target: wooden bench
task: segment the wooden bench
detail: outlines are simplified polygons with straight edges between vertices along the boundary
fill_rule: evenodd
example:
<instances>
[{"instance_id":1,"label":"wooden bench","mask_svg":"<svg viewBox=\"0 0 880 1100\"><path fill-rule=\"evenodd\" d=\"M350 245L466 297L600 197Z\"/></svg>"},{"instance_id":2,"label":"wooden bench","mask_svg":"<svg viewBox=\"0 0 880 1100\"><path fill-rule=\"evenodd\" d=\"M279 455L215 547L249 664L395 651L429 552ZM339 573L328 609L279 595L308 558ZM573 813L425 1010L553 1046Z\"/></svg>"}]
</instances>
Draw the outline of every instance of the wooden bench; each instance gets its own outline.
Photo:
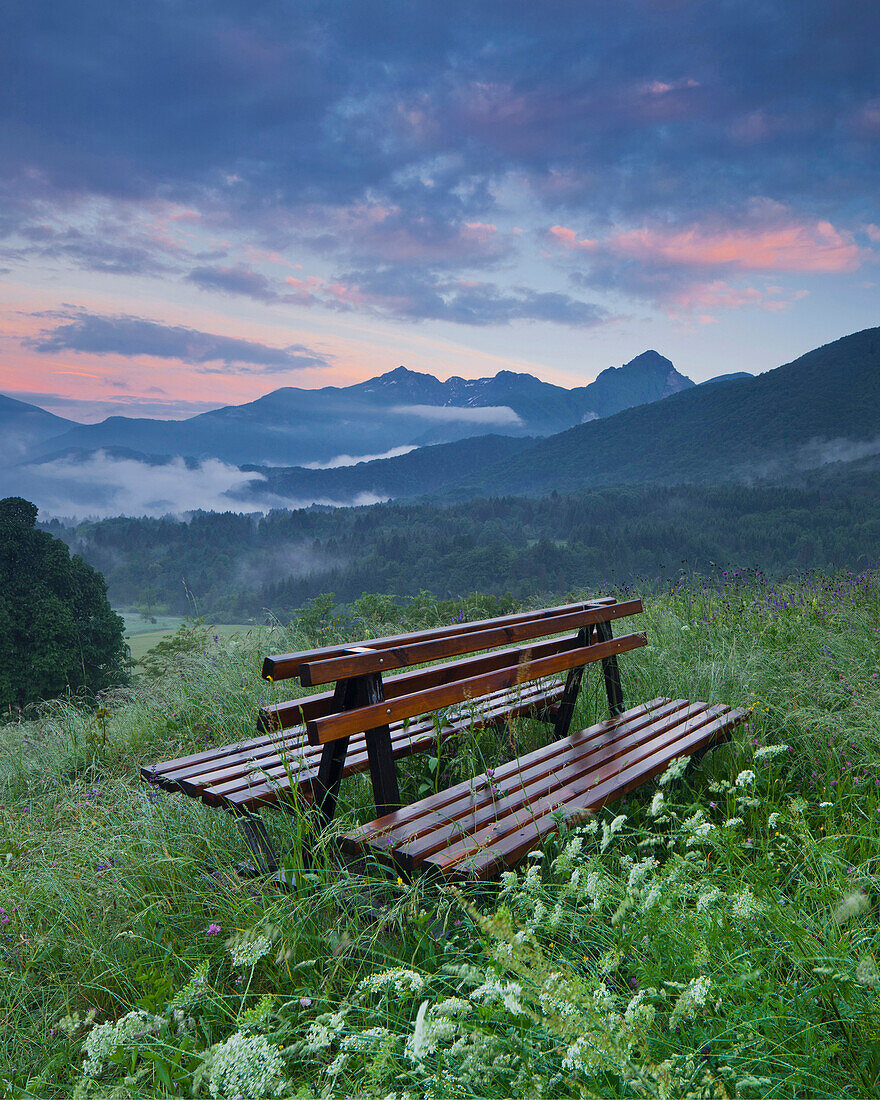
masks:
<instances>
[{"instance_id":1,"label":"wooden bench","mask_svg":"<svg viewBox=\"0 0 880 1100\"><path fill-rule=\"evenodd\" d=\"M578 663L588 633L599 620L606 624L632 606L607 598L419 632L265 658L262 675L269 681L297 678L306 687L335 682L335 689L260 709L257 737L142 768L143 780L232 811L262 871L270 873L279 865L258 810L272 804L288 809L313 802L316 828L332 820L342 778L370 770L377 812L384 814L400 808L395 761L414 753L434 750L443 739L525 715L553 725L555 736L567 732L579 684ZM416 669L383 680L383 673L467 654L481 655ZM524 640L528 646L498 649ZM559 680L559 672L570 670L567 681ZM573 630L568 637L548 637Z\"/></svg>"},{"instance_id":2,"label":"wooden bench","mask_svg":"<svg viewBox=\"0 0 880 1100\"><path fill-rule=\"evenodd\" d=\"M677 758L698 754L725 737L749 712L727 706L660 698L624 711L617 655L647 644L642 631L613 640L610 621L642 611L639 600L583 611L577 636L551 657L533 650L523 654L516 669L517 683L524 684L541 675L569 669L556 727L557 739L532 752L404 808L390 811L344 836L344 846L352 853L370 853L385 858L402 874L426 868L442 874L487 879L514 865L562 826L575 823L659 775ZM465 675L442 694L435 689L414 693L388 707L376 702L345 713L307 723L309 738L333 744L331 739L391 717L422 713L435 705L492 689L498 682L491 674L473 678ZM601 660L611 717L575 734L567 730L585 664ZM346 667L348 672L375 666L354 663Z\"/></svg>"}]
</instances>

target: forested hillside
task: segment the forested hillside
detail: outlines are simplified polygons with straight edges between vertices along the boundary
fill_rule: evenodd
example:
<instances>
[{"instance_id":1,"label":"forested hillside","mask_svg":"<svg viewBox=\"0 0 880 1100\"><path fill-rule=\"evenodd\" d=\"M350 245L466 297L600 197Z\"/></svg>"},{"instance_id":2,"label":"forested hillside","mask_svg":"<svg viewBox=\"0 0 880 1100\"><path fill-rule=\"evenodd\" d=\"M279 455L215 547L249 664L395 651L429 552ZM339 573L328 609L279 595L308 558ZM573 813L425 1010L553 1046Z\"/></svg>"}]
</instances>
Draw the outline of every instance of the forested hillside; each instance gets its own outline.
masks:
<instances>
[{"instance_id":1,"label":"forested hillside","mask_svg":"<svg viewBox=\"0 0 880 1100\"><path fill-rule=\"evenodd\" d=\"M880 451L880 327L856 333L809 352L793 362L759 376L700 386L672 395L661 402L630 409L606 419L584 424L537 443L502 463L496 463L459 487L458 499L495 493L571 492L608 484L684 483L714 484L782 478L829 461L845 460Z\"/></svg>"},{"instance_id":2,"label":"forested hillside","mask_svg":"<svg viewBox=\"0 0 880 1100\"><path fill-rule=\"evenodd\" d=\"M310 509L259 516L204 513L189 521L121 518L64 529L55 521L48 527L107 577L115 607L147 606L185 614L197 611L222 622L263 614L264 608L282 617L319 593L332 591L344 602L370 590L406 596L427 588L441 598L478 590L524 597L561 594L574 587L656 582L685 570L711 576L743 568L757 568L769 576L822 567L855 568L875 559L880 541L880 504L875 491L877 469L871 463L847 466L844 473L805 480L802 488L742 487L609 488L567 496L481 499L443 509L431 504L389 504L357 509Z\"/></svg>"}]
</instances>

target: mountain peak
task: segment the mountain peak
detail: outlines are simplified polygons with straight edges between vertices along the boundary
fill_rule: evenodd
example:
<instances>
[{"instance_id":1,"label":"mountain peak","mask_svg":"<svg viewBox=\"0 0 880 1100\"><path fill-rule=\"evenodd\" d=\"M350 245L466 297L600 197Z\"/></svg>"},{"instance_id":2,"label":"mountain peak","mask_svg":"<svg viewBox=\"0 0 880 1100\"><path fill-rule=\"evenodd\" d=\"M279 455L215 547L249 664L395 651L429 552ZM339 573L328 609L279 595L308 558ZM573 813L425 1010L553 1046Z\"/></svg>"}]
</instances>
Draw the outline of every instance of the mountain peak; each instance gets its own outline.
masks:
<instances>
[{"instance_id":1,"label":"mountain peak","mask_svg":"<svg viewBox=\"0 0 880 1100\"><path fill-rule=\"evenodd\" d=\"M402 365L401 366L383 374L372 380L373 382L390 383L395 383L408 380L423 379L430 378L435 381L432 375L413 371Z\"/></svg>"}]
</instances>

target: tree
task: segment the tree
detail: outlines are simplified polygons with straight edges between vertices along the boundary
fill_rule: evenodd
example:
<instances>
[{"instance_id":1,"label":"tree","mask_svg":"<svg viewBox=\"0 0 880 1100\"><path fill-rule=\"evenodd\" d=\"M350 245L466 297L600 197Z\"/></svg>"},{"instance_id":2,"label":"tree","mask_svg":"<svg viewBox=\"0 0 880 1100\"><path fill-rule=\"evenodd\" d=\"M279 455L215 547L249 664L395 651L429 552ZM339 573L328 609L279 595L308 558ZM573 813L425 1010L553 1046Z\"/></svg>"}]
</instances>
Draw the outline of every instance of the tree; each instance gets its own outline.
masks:
<instances>
[{"instance_id":1,"label":"tree","mask_svg":"<svg viewBox=\"0 0 880 1100\"><path fill-rule=\"evenodd\" d=\"M124 621L109 606L104 578L77 556L71 557L65 543L36 528L37 507L22 498L12 497L0 500L0 712L59 695L68 690L94 693L125 681Z\"/></svg>"}]
</instances>

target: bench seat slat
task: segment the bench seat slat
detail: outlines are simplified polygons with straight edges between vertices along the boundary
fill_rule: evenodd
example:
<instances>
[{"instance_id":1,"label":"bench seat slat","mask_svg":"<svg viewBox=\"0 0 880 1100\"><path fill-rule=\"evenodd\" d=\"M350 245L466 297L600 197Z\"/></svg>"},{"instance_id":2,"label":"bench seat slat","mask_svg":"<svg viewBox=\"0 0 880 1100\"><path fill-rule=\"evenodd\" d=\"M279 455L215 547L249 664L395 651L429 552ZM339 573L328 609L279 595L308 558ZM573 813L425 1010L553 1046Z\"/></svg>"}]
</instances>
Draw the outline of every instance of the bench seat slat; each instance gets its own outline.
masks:
<instances>
[{"instance_id":1,"label":"bench seat slat","mask_svg":"<svg viewBox=\"0 0 880 1100\"><path fill-rule=\"evenodd\" d=\"M680 740L685 733L690 734L711 723L716 716L705 703L683 709L670 721L646 727L641 744L634 746L621 758L612 744L565 762L563 766L549 774L536 776L519 783L496 800L490 800L474 812L469 812L446 828L432 842L427 839L395 849L406 858L418 857L418 863L438 852L452 863L458 853L464 855L484 845L488 836L497 841L520 825L520 811L540 816L542 811L553 812L567 793L580 784L589 789L611 779L626 768Z\"/></svg>"},{"instance_id":2,"label":"bench seat slat","mask_svg":"<svg viewBox=\"0 0 880 1100\"><path fill-rule=\"evenodd\" d=\"M556 607L517 613L506 616L435 628L414 633L383 637L352 644L331 646L295 653L269 656L264 659L262 675L266 679L276 681L297 676L301 665L313 661L328 659L348 653L358 647L368 647L372 649L386 649L402 644L412 644L464 633L474 632L515 623L535 621L577 611L616 603L615 597L608 596Z\"/></svg>"},{"instance_id":3,"label":"bench seat slat","mask_svg":"<svg viewBox=\"0 0 880 1100\"><path fill-rule=\"evenodd\" d=\"M508 783L500 786L494 779L469 806L464 799L455 808L455 819L449 821L445 828L440 823L425 836L413 838L395 846L395 853L417 865L427 856L451 844L457 839L493 822L527 803L531 805L563 784L588 773L593 774L597 783L601 780L600 769L605 768L609 775L621 767L618 758L625 753L628 763L653 750L648 748L679 735L682 723L687 721L695 725L707 720L705 703L672 711L663 718L646 723L620 741L624 743L591 740L582 745L566 746L557 758L519 773Z\"/></svg>"},{"instance_id":4,"label":"bench seat slat","mask_svg":"<svg viewBox=\"0 0 880 1100\"><path fill-rule=\"evenodd\" d=\"M513 866L539 841L557 829L559 811L568 824L573 824L661 774L675 759L690 755L726 737L734 727L748 715L747 711L721 707L713 721L702 726L654 754L622 770L612 778L585 791L573 785L571 790L557 792L555 804L541 816L535 808L526 814L520 811L521 827L514 833L508 833L501 843L484 847L461 860L456 852L453 863L445 863L447 852L425 860L425 866L432 865L441 872L453 872L467 877L483 879L493 877L505 866Z\"/></svg>"},{"instance_id":5,"label":"bench seat slat","mask_svg":"<svg viewBox=\"0 0 880 1100\"><path fill-rule=\"evenodd\" d=\"M501 720L538 713L554 706L562 697L563 685L557 682L551 689L519 698L517 702L501 698L474 720L468 713L440 730L441 740L473 728L478 729ZM288 786L286 774L282 769L282 774L260 783L257 776L250 777L246 783L233 790L224 790L218 801L231 808L254 807L278 802L286 795ZM431 749L437 744L438 732L432 720L421 724L411 724L405 732L401 724L392 728L392 746L395 759ZM343 777L367 770L369 765L364 734L358 734L350 740ZM309 746L310 751L315 752L313 771L301 773L300 791L307 798L311 797L313 783L317 775L321 751ZM203 799L210 802L220 793L218 788L208 788L201 792Z\"/></svg>"},{"instance_id":6,"label":"bench seat slat","mask_svg":"<svg viewBox=\"0 0 880 1100\"><path fill-rule=\"evenodd\" d=\"M363 728L372 728L486 695L494 691L517 686L528 681L551 675L646 645L646 635L642 632L625 635L620 638L571 649L556 655L532 661L524 659L517 665L395 699L387 699L382 703L306 722L307 733L311 744L322 744L358 731Z\"/></svg>"},{"instance_id":7,"label":"bench seat slat","mask_svg":"<svg viewBox=\"0 0 880 1100\"><path fill-rule=\"evenodd\" d=\"M675 757L686 755L726 734L747 712L677 700L656 700L544 748L542 757L536 752L495 770L491 786L486 775L441 793L452 796L444 804L435 796L355 830L346 837L346 846L389 856L402 867L430 866L442 872L489 878L499 867L517 862L529 849L558 827L558 814L579 817L618 797L662 771ZM554 754L561 766L553 768ZM476 787L476 801L471 795L471 787Z\"/></svg>"},{"instance_id":8,"label":"bench seat slat","mask_svg":"<svg viewBox=\"0 0 880 1100\"><path fill-rule=\"evenodd\" d=\"M240 807L273 802L290 789L292 777L302 796L309 799L323 749L309 744L301 728L285 736L283 745L277 746L270 741L218 758L214 756L190 766L165 771L166 765L142 769L142 774L164 787L202 798L207 804ZM473 727L479 728L504 718L532 714L554 707L561 700L564 684L559 679L548 682L530 684L520 691L506 691L484 700L482 706L445 716L439 732L442 737ZM399 758L429 749L437 743L438 728L433 718L420 722L395 724L391 730L394 755ZM369 768L365 738L362 732L351 738L344 774L348 776Z\"/></svg>"},{"instance_id":9,"label":"bench seat slat","mask_svg":"<svg viewBox=\"0 0 880 1100\"><path fill-rule=\"evenodd\" d=\"M193 788L210 788L216 792L225 794L234 789L230 784L237 779L243 780L243 786L258 775L275 779L286 775L289 770L293 775L305 768L316 768L323 748L310 745L301 732L292 749L282 753L266 753L254 757L242 756L241 760L228 767L204 768L193 776L181 777L191 781ZM432 717L409 725L406 729L403 723L395 723L391 728L392 740L395 744L395 753L408 742L429 735L425 745L436 740L438 727ZM474 724L484 724L520 701L511 692L488 700L486 705L474 713ZM530 709L556 701L561 693L562 683L558 682L524 695L521 701ZM366 754L366 743L362 730L350 740L346 759L348 764L361 753ZM458 729L471 718L470 713L454 713L447 716L446 725ZM229 785L228 790L219 790L222 784Z\"/></svg>"},{"instance_id":10,"label":"bench seat slat","mask_svg":"<svg viewBox=\"0 0 880 1100\"><path fill-rule=\"evenodd\" d=\"M349 833L347 838L354 843L366 840L388 847L393 847L423 833L434 826L441 826L455 816L455 807L463 797L468 805L473 805L471 792L475 781L468 781L455 785L367 824ZM634 732L686 706L686 701L657 699L632 709L619 719L606 720L562 740L574 751L584 745L587 749L597 743L612 742L617 731ZM494 769L493 779L496 787L514 783L519 776L537 767L545 773L552 769L557 758L560 742L552 742Z\"/></svg>"}]
</instances>

